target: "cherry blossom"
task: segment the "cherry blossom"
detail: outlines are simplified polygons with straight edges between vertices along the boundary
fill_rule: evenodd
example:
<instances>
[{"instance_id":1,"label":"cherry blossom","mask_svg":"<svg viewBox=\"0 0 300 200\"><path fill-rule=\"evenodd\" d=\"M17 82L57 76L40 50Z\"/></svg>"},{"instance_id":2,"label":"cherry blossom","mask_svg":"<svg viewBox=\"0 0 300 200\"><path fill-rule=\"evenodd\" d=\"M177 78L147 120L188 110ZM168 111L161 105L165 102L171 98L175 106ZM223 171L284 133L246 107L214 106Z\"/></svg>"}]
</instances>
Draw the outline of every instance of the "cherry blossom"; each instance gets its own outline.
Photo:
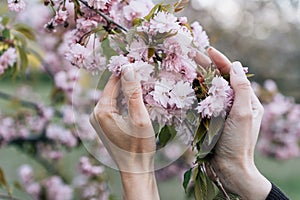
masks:
<instances>
[{"instance_id":1,"label":"cherry blossom","mask_svg":"<svg viewBox=\"0 0 300 200\"><path fill-rule=\"evenodd\" d=\"M150 32L157 33L176 33L180 28L179 22L177 22L178 18L172 14L170 13L163 12L159 12L154 18L150 20Z\"/></svg>"},{"instance_id":2,"label":"cherry blossom","mask_svg":"<svg viewBox=\"0 0 300 200\"><path fill-rule=\"evenodd\" d=\"M19 12L25 9L26 5L24 1L25 0L7 0L8 4L8 6L9 10L17 12Z\"/></svg>"},{"instance_id":3,"label":"cherry blossom","mask_svg":"<svg viewBox=\"0 0 300 200\"><path fill-rule=\"evenodd\" d=\"M44 181L44 185L46 189L46 193L47 199L64 200L71 200L73 197L73 189L69 186L63 183L63 182L60 177L56 176L54 176L49 178Z\"/></svg>"},{"instance_id":4,"label":"cherry blossom","mask_svg":"<svg viewBox=\"0 0 300 200\"><path fill-rule=\"evenodd\" d=\"M63 127L56 125L49 125L47 128L46 132L46 136L50 139L55 140L53 141L58 141L67 146L68 147L73 147L77 144L77 140L70 130L64 129Z\"/></svg>"},{"instance_id":5,"label":"cherry blossom","mask_svg":"<svg viewBox=\"0 0 300 200\"><path fill-rule=\"evenodd\" d=\"M107 9L107 5L105 5L111 1L109 0L87 0L88 5L95 8L96 9L103 9L101 10Z\"/></svg>"},{"instance_id":6,"label":"cherry blossom","mask_svg":"<svg viewBox=\"0 0 300 200\"><path fill-rule=\"evenodd\" d=\"M174 105L178 108L190 108L191 106L194 102L195 98L194 91L192 88L190 83L182 81L179 82L178 81L174 87L173 87L171 95L171 104L174 103Z\"/></svg>"},{"instance_id":7,"label":"cherry blossom","mask_svg":"<svg viewBox=\"0 0 300 200\"><path fill-rule=\"evenodd\" d=\"M7 49L0 57L0 75L4 73L4 72L9 66L13 66L16 61L17 57L16 51L15 48L14 48L11 47Z\"/></svg>"},{"instance_id":8,"label":"cherry blossom","mask_svg":"<svg viewBox=\"0 0 300 200\"><path fill-rule=\"evenodd\" d=\"M131 0L128 5L123 7L124 15L125 19L131 22L135 19L137 18L141 18L147 15L151 9L154 5L152 2L153 1L143 0Z\"/></svg>"},{"instance_id":9,"label":"cherry blossom","mask_svg":"<svg viewBox=\"0 0 300 200\"><path fill-rule=\"evenodd\" d=\"M224 117L231 106L233 101L233 92L228 83L223 77L215 77L212 81L212 85L209 90L210 95L200 102L198 107L196 109L201 115L204 119L204 117L208 117L209 118L213 116L216 117L220 115Z\"/></svg>"},{"instance_id":10,"label":"cherry blossom","mask_svg":"<svg viewBox=\"0 0 300 200\"><path fill-rule=\"evenodd\" d=\"M120 55L118 56L112 56L108 65L108 68L114 75L119 76L120 76L122 69L124 66L130 63L127 57L123 56L124 55Z\"/></svg>"},{"instance_id":11,"label":"cherry blossom","mask_svg":"<svg viewBox=\"0 0 300 200\"><path fill-rule=\"evenodd\" d=\"M208 37L206 33L203 29L203 27L198 23L200 22L193 22L195 23L191 24L191 27L193 31L194 41L195 46L201 51L202 51L209 46L209 41Z\"/></svg>"}]
</instances>

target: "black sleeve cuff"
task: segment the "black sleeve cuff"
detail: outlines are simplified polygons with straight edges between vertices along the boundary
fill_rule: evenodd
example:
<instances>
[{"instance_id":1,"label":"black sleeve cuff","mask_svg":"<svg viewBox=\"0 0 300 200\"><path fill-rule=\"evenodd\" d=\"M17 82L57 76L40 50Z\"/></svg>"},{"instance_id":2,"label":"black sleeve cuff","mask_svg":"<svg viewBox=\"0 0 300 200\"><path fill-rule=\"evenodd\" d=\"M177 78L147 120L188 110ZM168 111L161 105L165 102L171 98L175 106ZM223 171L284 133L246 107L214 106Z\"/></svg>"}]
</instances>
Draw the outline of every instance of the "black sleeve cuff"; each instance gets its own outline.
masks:
<instances>
[{"instance_id":1,"label":"black sleeve cuff","mask_svg":"<svg viewBox=\"0 0 300 200\"><path fill-rule=\"evenodd\" d=\"M266 199L267 200L289 200L289 199L277 186L272 183L272 188Z\"/></svg>"}]
</instances>

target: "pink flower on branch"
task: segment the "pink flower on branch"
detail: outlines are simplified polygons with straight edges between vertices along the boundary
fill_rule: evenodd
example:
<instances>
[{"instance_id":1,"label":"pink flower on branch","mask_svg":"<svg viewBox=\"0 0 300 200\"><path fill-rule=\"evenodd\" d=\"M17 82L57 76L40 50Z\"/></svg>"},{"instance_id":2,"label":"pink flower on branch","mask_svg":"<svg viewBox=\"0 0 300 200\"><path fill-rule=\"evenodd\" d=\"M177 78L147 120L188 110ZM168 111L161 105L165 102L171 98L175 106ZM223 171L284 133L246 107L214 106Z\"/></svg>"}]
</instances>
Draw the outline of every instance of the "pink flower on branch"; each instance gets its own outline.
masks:
<instances>
[{"instance_id":1,"label":"pink flower on branch","mask_svg":"<svg viewBox=\"0 0 300 200\"><path fill-rule=\"evenodd\" d=\"M17 60L17 56L16 49L11 47L7 49L0 57L0 75L3 74L6 69L10 66L12 67L16 61Z\"/></svg>"},{"instance_id":2,"label":"pink flower on branch","mask_svg":"<svg viewBox=\"0 0 300 200\"><path fill-rule=\"evenodd\" d=\"M87 0L88 5L96 9L100 9L103 10L107 9L107 4L111 1L109 0Z\"/></svg>"},{"instance_id":3,"label":"pink flower on branch","mask_svg":"<svg viewBox=\"0 0 300 200\"><path fill-rule=\"evenodd\" d=\"M150 20L150 32L157 33L176 33L180 28L179 22L177 22L177 17L170 13L162 12L160 12L156 14L153 19Z\"/></svg>"},{"instance_id":4,"label":"pink flower on branch","mask_svg":"<svg viewBox=\"0 0 300 200\"><path fill-rule=\"evenodd\" d=\"M9 10L17 12L19 12L25 9L26 5L24 1L25 0L7 0L8 4L8 6Z\"/></svg>"},{"instance_id":5,"label":"pink flower on branch","mask_svg":"<svg viewBox=\"0 0 300 200\"><path fill-rule=\"evenodd\" d=\"M201 115L204 119L205 117L209 118L213 116L216 117L220 115L224 117L226 116L226 115L229 111L232 105L233 99L233 91L230 87L227 81L222 77L215 77L212 81L212 86L210 87L208 92L209 96L207 97L199 103L197 108L196 109Z\"/></svg>"}]
</instances>

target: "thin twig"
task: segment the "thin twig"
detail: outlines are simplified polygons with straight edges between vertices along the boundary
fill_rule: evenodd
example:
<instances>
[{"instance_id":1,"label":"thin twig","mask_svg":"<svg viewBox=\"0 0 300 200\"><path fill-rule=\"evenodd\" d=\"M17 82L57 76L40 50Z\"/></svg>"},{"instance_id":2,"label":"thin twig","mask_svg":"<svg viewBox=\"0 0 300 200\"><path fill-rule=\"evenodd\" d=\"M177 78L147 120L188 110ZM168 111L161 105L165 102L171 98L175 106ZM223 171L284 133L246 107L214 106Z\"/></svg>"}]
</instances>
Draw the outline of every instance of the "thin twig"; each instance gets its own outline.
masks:
<instances>
[{"instance_id":1,"label":"thin twig","mask_svg":"<svg viewBox=\"0 0 300 200\"><path fill-rule=\"evenodd\" d=\"M108 24L114 24L116 27L125 32L128 32L127 28L123 27L123 26L116 22L112 19L106 15L102 12L98 10L93 8L94 7L89 6L87 2L83 0L79 0L80 2L90 9L94 11L98 14L105 19Z\"/></svg>"},{"instance_id":2,"label":"thin twig","mask_svg":"<svg viewBox=\"0 0 300 200\"><path fill-rule=\"evenodd\" d=\"M226 199L226 200L230 200L230 198L228 194L222 184L220 180L212 166L210 164L206 165L209 167L210 172L211 172L213 177L211 177L213 182L214 182L219 189L222 193Z\"/></svg>"}]
</instances>

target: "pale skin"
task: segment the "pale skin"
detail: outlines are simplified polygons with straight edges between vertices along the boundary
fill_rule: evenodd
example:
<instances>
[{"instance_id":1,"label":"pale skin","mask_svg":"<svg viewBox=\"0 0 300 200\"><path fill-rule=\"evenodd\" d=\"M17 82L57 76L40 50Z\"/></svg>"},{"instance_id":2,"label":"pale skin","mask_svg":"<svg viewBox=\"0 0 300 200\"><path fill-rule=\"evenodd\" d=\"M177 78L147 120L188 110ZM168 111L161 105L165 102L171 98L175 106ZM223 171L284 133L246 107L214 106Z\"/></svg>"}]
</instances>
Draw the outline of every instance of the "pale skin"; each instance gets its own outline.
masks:
<instances>
[{"instance_id":1,"label":"pale skin","mask_svg":"<svg viewBox=\"0 0 300 200\"><path fill-rule=\"evenodd\" d=\"M140 83L136 80L134 72L131 68L126 68L123 72L121 78L111 77L108 82L99 101L94 110L94 117L91 117L92 124L98 133L109 152L119 168L123 187L123 198L131 200L159 200L159 194L153 170L153 156L155 152L155 134L147 111L143 103ZM215 154L211 162L212 166L224 187L228 190L239 195L244 199L255 200L265 200L271 189L271 183L259 172L254 162L254 150L258 136L263 113L263 107L255 95L245 74L240 63L238 62L231 63L228 58L214 48L209 48L207 51L209 57L201 54L197 55L196 61L204 67L213 62L223 74L230 74L231 80L231 85L235 93L234 103L231 111L225 123L224 129L220 139L215 148ZM126 98L129 109L129 117L125 118L120 115L117 106L117 101L116 99L121 89Z\"/></svg>"}]
</instances>

